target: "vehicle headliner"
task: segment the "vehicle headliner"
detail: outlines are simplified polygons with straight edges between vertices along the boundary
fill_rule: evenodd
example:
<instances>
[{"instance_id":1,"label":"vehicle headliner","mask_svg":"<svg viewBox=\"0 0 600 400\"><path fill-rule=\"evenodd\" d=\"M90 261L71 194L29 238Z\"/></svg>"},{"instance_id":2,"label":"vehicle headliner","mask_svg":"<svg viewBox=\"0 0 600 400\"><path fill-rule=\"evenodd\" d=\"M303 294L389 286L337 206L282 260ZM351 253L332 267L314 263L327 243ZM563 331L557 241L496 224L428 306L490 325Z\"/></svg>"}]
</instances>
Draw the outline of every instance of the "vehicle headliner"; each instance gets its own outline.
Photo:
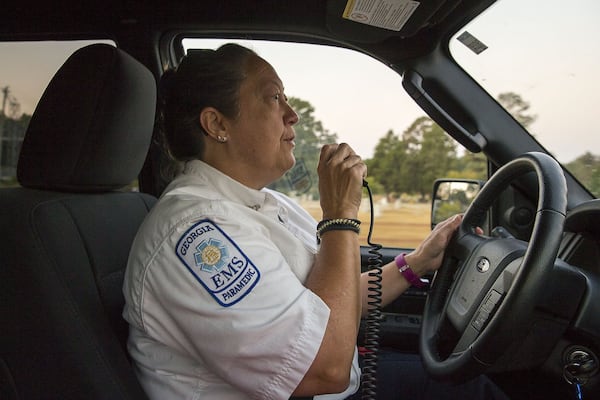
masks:
<instances>
[{"instance_id":1,"label":"vehicle headliner","mask_svg":"<svg viewBox=\"0 0 600 400\"><path fill-rule=\"evenodd\" d=\"M144 39L135 36L142 34L151 35L155 41L168 32L173 33L183 29L205 35L217 32L239 37L259 39L276 35L282 39L334 43L362 50L390 65L426 54L434 48L442 35L452 27L458 27L490 5L494 1L482 0L446 1L442 0L422 1L407 25L399 32L381 29L349 21L341 18L347 0L306 0L294 2L273 0L257 1L212 1L174 0L166 2L132 0L124 1L84 2L69 0L68 1L37 3L31 8L19 1L4 5L0 17L0 40L34 40L51 36L58 38L88 38L96 36L111 38L128 51L135 53L133 47Z\"/></svg>"}]
</instances>

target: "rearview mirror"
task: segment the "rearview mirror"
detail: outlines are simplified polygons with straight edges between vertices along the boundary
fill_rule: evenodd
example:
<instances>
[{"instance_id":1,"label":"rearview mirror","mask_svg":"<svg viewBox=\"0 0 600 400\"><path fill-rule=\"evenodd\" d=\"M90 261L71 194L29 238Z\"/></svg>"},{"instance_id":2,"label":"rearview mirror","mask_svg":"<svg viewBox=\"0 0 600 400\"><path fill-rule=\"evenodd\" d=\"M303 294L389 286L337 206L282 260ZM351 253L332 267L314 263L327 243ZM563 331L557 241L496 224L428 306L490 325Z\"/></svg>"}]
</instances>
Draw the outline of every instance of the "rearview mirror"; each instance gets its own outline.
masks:
<instances>
[{"instance_id":1,"label":"rearview mirror","mask_svg":"<svg viewBox=\"0 0 600 400\"><path fill-rule=\"evenodd\" d=\"M484 181L464 179L439 179L434 182L433 189L431 216L431 227L432 229L440 222L453 215L465 212L483 185Z\"/></svg>"}]
</instances>

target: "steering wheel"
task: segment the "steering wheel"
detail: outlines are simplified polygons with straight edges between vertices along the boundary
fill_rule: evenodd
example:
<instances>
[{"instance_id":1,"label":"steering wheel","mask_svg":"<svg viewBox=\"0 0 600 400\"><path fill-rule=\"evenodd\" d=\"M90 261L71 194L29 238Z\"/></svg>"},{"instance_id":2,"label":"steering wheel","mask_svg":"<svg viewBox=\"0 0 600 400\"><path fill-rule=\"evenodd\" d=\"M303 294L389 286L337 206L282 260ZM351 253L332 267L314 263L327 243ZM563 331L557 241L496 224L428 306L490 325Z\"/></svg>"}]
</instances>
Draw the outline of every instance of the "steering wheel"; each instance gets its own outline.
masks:
<instances>
[{"instance_id":1,"label":"steering wheel","mask_svg":"<svg viewBox=\"0 0 600 400\"><path fill-rule=\"evenodd\" d=\"M525 337L538 298L542 292L555 261L562 235L567 203L567 188L562 168L554 159L543 153L531 152L511 161L498 170L483 187L465 213L461 224L446 250L442 266L434 278L425 307L419 340L423 364L430 375L438 379L463 382L482 373L494 364L512 343ZM513 180L533 172L537 176L538 194L537 210L531 235L527 243L508 236L488 237L476 234L475 227L483 226L487 211L498 196Z\"/></svg>"}]
</instances>

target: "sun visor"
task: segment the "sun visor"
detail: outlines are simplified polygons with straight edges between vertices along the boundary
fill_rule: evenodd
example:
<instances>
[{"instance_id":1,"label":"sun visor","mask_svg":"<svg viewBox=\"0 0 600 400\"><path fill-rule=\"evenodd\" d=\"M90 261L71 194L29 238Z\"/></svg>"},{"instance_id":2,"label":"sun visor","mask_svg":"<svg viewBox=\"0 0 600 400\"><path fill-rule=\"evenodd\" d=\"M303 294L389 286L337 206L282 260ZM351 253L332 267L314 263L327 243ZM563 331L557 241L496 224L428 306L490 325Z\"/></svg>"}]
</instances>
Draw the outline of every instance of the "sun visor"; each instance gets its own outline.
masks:
<instances>
[{"instance_id":1,"label":"sun visor","mask_svg":"<svg viewBox=\"0 0 600 400\"><path fill-rule=\"evenodd\" d=\"M413 36L423 29L435 25L444 19L462 1L450 0L425 0L421 1L405 0L327 0L327 26L331 32L348 40L363 43L372 43L381 41L391 37L408 37Z\"/></svg>"}]
</instances>

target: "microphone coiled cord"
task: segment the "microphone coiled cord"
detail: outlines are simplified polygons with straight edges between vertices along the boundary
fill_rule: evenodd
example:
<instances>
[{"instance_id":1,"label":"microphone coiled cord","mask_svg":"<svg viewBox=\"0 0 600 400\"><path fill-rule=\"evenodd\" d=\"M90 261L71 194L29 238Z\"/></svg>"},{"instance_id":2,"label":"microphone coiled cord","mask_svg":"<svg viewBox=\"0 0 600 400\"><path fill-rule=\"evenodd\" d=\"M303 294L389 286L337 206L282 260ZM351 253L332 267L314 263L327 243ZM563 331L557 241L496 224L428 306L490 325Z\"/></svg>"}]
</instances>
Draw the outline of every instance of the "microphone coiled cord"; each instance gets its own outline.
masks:
<instances>
[{"instance_id":1,"label":"microphone coiled cord","mask_svg":"<svg viewBox=\"0 0 600 400\"><path fill-rule=\"evenodd\" d=\"M364 364L362 377L362 399L367 400L376 400L376 383L377 363L379 351L380 327L382 316L381 310L382 296L382 271L383 257L380 251L382 245L371 242L374 222L374 205L371 190L366 181L362 183L367 189L370 205L370 223L367 241L370 247L369 252L370 256L368 260L368 313L365 330L365 347L366 351L363 358Z\"/></svg>"}]
</instances>

